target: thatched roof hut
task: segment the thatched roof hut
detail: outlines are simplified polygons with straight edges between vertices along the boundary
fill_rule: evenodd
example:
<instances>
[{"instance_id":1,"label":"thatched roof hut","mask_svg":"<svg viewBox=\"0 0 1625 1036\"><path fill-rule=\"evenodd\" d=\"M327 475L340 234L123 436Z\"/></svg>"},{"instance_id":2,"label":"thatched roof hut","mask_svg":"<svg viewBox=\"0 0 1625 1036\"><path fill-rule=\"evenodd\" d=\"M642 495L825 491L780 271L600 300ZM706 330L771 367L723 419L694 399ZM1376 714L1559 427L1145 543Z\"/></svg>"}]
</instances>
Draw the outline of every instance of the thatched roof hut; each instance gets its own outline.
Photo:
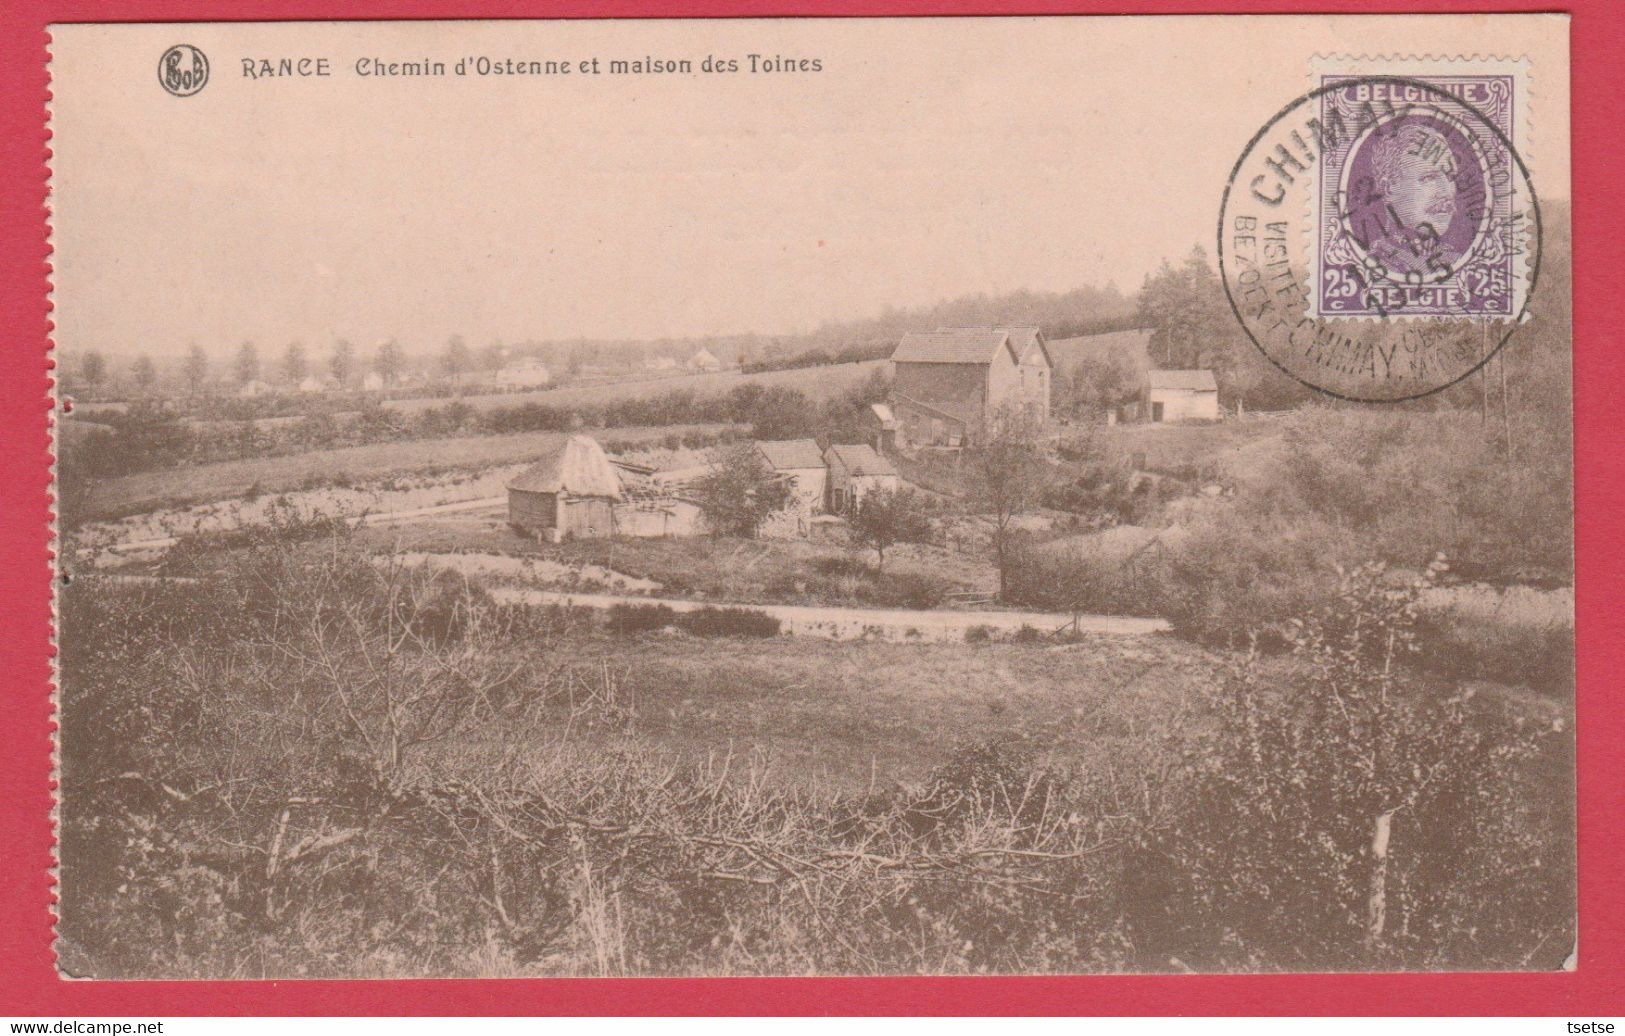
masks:
<instances>
[{"instance_id":1,"label":"thatched roof hut","mask_svg":"<svg viewBox=\"0 0 1625 1036\"><path fill-rule=\"evenodd\" d=\"M555 443L543 457L508 484L510 524L553 540L571 537L601 537L613 532L613 504L624 499L620 478L599 443L587 436L573 434Z\"/></svg>"}]
</instances>

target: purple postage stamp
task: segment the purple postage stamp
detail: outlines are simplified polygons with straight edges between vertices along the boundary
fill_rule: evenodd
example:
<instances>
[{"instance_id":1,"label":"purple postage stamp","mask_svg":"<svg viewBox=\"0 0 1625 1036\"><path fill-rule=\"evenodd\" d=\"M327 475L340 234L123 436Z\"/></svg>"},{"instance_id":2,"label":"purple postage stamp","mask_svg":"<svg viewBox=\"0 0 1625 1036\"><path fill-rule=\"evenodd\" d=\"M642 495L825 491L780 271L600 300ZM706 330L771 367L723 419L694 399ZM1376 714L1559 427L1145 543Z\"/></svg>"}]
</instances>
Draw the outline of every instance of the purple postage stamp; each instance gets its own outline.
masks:
<instances>
[{"instance_id":1,"label":"purple postage stamp","mask_svg":"<svg viewBox=\"0 0 1625 1036\"><path fill-rule=\"evenodd\" d=\"M1494 320L1516 318L1524 303L1527 215L1519 201L1518 141L1524 133L1523 70L1519 61L1386 61L1320 59L1315 70L1320 124L1330 129L1317 159L1311 302L1317 316L1327 318L1445 317Z\"/></svg>"}]
</instances>

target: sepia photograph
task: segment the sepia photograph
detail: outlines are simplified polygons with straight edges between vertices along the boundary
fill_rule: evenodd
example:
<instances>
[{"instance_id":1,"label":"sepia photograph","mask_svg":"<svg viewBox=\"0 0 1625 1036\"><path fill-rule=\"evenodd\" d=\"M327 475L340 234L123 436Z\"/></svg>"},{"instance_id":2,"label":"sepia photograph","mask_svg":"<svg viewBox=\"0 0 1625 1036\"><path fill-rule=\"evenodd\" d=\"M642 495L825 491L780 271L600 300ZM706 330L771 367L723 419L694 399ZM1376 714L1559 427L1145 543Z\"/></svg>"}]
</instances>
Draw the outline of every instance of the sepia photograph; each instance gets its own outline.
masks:
<instances>
[{"instance_id":1,"label":"sepia photograph","mask_svg":"<svg viewBox=\"0 0 1625 1036\"><path fill-rule=\"evenodd\" d=\"M1568 16L1513 14L53 24L49 46L56 665L55 966L72 980L1562 971L1576 964L1575 603Z\"/></svg>"}]
</instances>

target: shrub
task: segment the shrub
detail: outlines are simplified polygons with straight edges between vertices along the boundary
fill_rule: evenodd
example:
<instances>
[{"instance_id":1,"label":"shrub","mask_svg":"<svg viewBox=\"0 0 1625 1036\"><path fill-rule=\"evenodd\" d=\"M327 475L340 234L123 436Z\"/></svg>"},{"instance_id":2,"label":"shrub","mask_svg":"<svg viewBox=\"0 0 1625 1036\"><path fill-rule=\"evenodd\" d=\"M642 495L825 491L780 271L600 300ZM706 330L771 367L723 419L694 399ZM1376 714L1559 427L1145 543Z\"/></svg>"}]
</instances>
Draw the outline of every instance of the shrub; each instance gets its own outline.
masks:
<instances>
[{"instance_id":1,"label":"shrub","mask_svg":"<svg viewBox=\"0 0 1625 1036\"><path fill-rule=\"evenodd\" d=\"M1029 624L1023 624L1012 636L1012 642L1026 644L1035 643L1043 639L1044 633Z\"/></svg>"},{"instance_id":2,"label":"shrub","mask_svg":"<svg viewBox=\"0 0 1625 1036\"><path fill-rule=\"evenodd\" d=\"M964 638L967 643L989 643L992 638L992 628L986 625L978 624L966 628Z\"/></svg>"},{"instance_id":3,"label":"shrub","mask_svg":"<svg viewBox=\"0 0 1625 1036\"><path fill-rule=\"evenodd\" d=\"M1380 566L1369 564L1343 574L1333 598L1293 627L1294 667L1271 680L1254 658L1239 663L1220 687L1216 730L1186 755L1181 821L1152 835L1124 893L1134 942L1154 960L1175 954L1188 965L1217 970L1248 968L1556 967L1572 943L1572 876L1563 847L1572 837L1564 820L1539 804L1570 793L1565 779L1545 789L1521 775L1553 734L1508 718L1499 706L1404 679L1399 659L1415 653L1418 586L1395 588Z\"/></svg>"},{"instance_id":4,"label":"shrub","mask_svg":"<svg viewBox=\"0 0 1625 1036\"><path fill-rule=\"evenodd\" d=\"M849 578L864 578L873 575L868 565L856 558L841 556L816 558L812 563L813 570L823 576Z\"/></svg>"},{"instance_id":5,"label":"shrub","mask_svg":"<svg viewBox=\"0 0 1625 1036\"><path fill-rule=\"evenodd\" d=\"M615 604L608 610L608 627L617 634L630 634L664 629L677 623L677 615L670 606L658 604Z\"/></svg>"},{"instance_id":6,"label":"shrub","mask_svg":"<svg viewBox=\"0 0 1625 1036\"><path fill-rule=\"evenodd\" d=\"M1498 591L1487 587L1458 587L1439 591L1448 603L1424 603L1418 614L1419 666L1452 677L1523 685L1554 695L1567 696L1574 688L1575 645L1571 595L1560 592L1546 592L1520 587Z\"/></svg>"},{"instance_id":7,"label":"shrub","mask_svg":"<svg viewBox=\"0 0 1625 1036\"><path fill-rule=\"evenodd\" d=\"M679 614L676 621L680 628L694 635L706 637L731 636L764 638L778 636L781 626L780 620L758 610L743 608L719 608L707 606L696 610Z\"/></svg>"},{"instance_id":8,"label":"shrub","mask_svg":"<svg viewBox=\"0 0 1625 1036\"><path fill-rule=\"evenodd\" d=\"M941 606L955 585L942 578L923 573L886 573L857 585L858 597L865 603L888 607L927 610Z\"/></svg>"}]
</instances>

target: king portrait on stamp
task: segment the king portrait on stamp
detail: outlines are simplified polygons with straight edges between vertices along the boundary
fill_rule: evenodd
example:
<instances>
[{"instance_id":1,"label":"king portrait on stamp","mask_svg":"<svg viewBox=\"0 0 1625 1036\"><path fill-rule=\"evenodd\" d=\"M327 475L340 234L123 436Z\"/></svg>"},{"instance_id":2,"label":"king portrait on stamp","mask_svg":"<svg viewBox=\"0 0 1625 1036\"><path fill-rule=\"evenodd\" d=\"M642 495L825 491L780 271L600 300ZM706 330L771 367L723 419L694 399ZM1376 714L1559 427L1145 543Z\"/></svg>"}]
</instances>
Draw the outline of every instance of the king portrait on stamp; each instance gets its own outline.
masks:
<instances>
[{"instance_id":1,"label":"king portrait on stamp","mask_svg":"<svg viewBox=\"0 0 1625 1036\"><path fill-rule=\"evenodd\" d=\"M1522 70L1516 62L1424 74L1414 63L1390 61L1364 67L1361 74L1324 71L1319 75L1319 118L1325 132L1318 159L1314 310L1320 315L1346 317L1437 316L1511 319L1517 315L1529 246L1529 196L1520 192L1515 139L1521 128L1516 109ZM1373 66L1399 79L1373 80Z\"/></svg>"}]
</instances>

